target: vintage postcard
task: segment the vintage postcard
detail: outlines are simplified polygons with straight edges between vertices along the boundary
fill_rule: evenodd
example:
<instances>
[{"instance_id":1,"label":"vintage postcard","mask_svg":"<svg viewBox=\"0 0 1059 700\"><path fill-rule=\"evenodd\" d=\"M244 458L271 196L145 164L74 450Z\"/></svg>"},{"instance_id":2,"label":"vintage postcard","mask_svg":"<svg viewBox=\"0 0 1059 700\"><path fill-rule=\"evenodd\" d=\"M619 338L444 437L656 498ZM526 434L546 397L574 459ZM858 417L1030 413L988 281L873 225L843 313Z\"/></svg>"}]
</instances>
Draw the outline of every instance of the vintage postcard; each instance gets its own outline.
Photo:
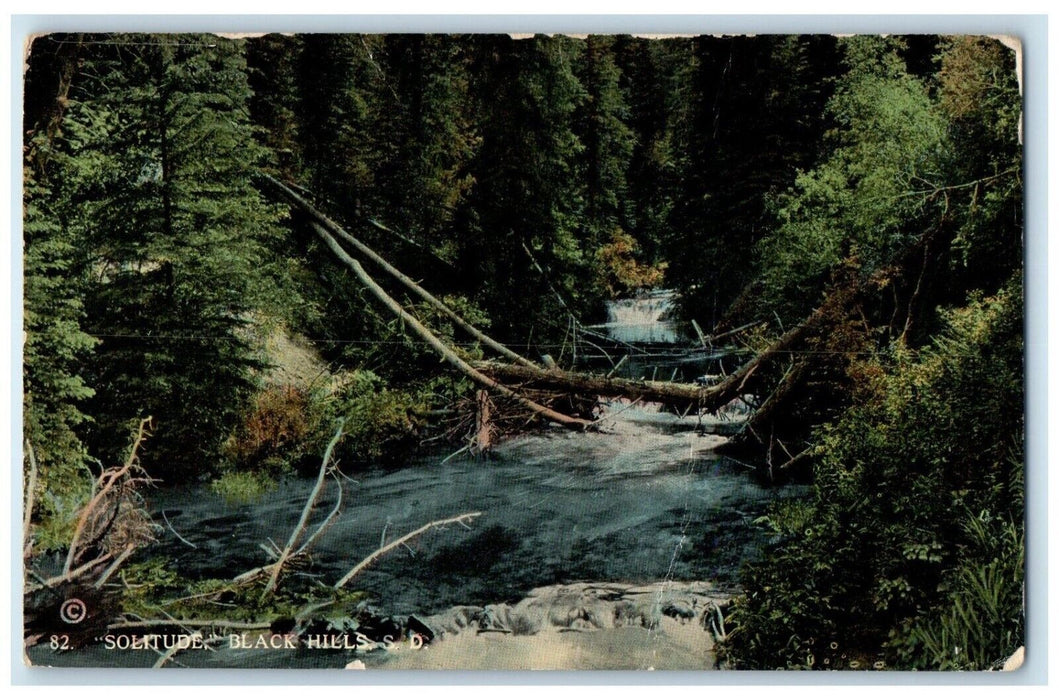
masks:
<instances>
[{"instance_id":1,"label":"vintage postcard","mask_svg":"<svg viewBox=\"0 0 1059 700\"><path fill-rule=\"evenodd\" d=\"M1023 51L1017 38L980 35L884 35L138 34L40 34L26 46L23 116L24 661L34 667L581 670L1012 670L1024 658Z\"/></svg>"}]
</instances>

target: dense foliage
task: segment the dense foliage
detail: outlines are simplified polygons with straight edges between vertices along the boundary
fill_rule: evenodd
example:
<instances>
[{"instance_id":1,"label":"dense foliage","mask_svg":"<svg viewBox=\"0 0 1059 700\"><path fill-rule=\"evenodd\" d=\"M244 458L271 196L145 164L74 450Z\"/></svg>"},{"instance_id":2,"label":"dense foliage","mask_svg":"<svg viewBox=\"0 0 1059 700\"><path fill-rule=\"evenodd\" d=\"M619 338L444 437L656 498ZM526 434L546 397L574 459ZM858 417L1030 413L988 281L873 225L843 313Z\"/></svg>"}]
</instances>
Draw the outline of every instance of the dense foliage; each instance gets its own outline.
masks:
<instances>
[{"instance_id":1,"label":"dense foliage","mask_svg":"<svg viewBox=\"0 0 1059 700\"><path fill-rule=\"evenodd\" d=\"M849 71L840 79L829 107L837 127L828 137L834 148L816 168L799 176L793 189L773 201L779 225L762 241L762 307L796 321L813 308L822 289L852 288L857 305L814 348L851 353L831 368L831 377L848 387L821 420L806 444L813 461L814 496L808 501L779 506L770 520L781 541L745 574L747 593L733 614L737 629L727 646L732 663L752 667L839 667L848 662L916 668L987 669L1013 652L1023 639L1023 404L1020 161L1017 130L1018 98L1010 57L989 40L957 38L940 43L937 75L925 81L908 74L899 41L857 37L843 42ZM819 404L819 389L796 398L800 406Z\"/></svg>"},{"instance_id":2,"label":"dense foliage","mask_svg":"<svg viewBox=\"0 0 1059 700\"><path fill-rule=\"evenodd\" d=\"M759 668L882 664L914 668L986 668L1022 640L1022 210L1020 94L1012 52L984 37L866 37L784 36L680 38L317 34L231 40L209 35L52 35L34 41L26 80L24 174L25 436L33 487L33 540L39 549L62 547L99 468L124 460L132 427L151 414L155 429L139 455L148 474L174 484L206 479L233 501L250 498L318 458L341 421L347 434L337 450L345 466L393 459L419 444L434 410L469 394L469 383L440 369L435 354L388 314L308 234L303 222L265 198L254 179L263 172L306 187L316 204L481 328L527 355L558 354L571 330L600 318L604 300L666 284L678 292L680 317L717 332L748 328L733 339L759 350L797 328L805 333L752 376L762 403L736 444L765 453L770 470L781 448L813 479L812 497L778 505L768 520L777 542L748 570L726 648L729 664ZM401 302L470 360L482 354L446 317L394 291ZM275 349L295 336L308 346L298 354Z\"/></svg>"},{"instance_id":3,"label":"dense foliage","mask_svg":"<svg viewBox=\"0 0 1059 700\"><path fill-rule=\"evenodd\" d=\"M818 435L814 495L808 503L783 504L768 521L782 538L765 561L750 567L746 573L748 592L733 614L737 627L729 643L734 662L753 667L843 667L846 660L914 668L987 668L1013 651L1022 637L1023 401L1022 387L1021 292L1018 280L994 296L947 315L946 330L918 356L900 351L883 366L876 359L864 363L856 405Z\"/></svg>"}]
</instances>

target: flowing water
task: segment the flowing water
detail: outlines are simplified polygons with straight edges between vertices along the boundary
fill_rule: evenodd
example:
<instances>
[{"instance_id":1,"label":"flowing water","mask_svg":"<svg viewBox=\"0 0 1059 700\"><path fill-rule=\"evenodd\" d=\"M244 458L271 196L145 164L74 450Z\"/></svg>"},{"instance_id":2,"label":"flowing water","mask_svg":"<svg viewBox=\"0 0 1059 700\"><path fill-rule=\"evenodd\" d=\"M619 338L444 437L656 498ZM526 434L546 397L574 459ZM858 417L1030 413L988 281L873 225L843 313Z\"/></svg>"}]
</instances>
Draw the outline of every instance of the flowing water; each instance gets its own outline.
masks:
<instances>
[{"instance_id":1,"label":"flowing water","mask_svg":"<svg viewBox=\"0 0 1059 700\"><path fill-rule=\"evenodd\" d=\"M314 546L312 567L302 574L330 586L379 545L432 521L469 512L483 512L468 528L456 525L434 530L375 562L349 585L371 594L373 608L388 616L429 615L454 606L518 601L533 587L580 581L647 582L709 580L733 584L739 568L763 543L767 535L751 523L771 499L794 492L761 486L743 466L718 456L713 450L723 439L703 432L696 416L680 418L652 407L615 402L607 407L603 433L543 432L504 441L485 459L439 453L423 455L398 468L372 468L341 479L341 515ZM205 487L157 488L146 495L154 519L170 524L150 553L167 557L184 577L224 579L269 562L260 545L270 541L283 546L296 524L313 485L313 479L291 479L258 503L231 505ZM247 666L262 658L222 648L211 654L183 653L191 664ZM102 661L98 649L55 657L42 644L31 653L37 663L65 665ZM313 520L318 523L335 505L340 485L329 483ZM272 654L266 665L299 664ZM736 421L742 416L722 414L710 422ZM620 311L632 319L654 311ZM134 663L130 655L116 662Z\"/></svg>"},{"instance_id":2,"label":"flowing water","mask_svg":"<svg viewBox=\"0 0 1059 700\"><path fill-rule=\"evenodd\" d=\"M676 326L669 317L675 298L675 293L669 290L660 290L642 294L638 297L611 301L607 305L607 322L596 327L603 329L608 336L617 341L635 344L651 343L674 344L682 340Z\"/></svg>"}]
</instances>

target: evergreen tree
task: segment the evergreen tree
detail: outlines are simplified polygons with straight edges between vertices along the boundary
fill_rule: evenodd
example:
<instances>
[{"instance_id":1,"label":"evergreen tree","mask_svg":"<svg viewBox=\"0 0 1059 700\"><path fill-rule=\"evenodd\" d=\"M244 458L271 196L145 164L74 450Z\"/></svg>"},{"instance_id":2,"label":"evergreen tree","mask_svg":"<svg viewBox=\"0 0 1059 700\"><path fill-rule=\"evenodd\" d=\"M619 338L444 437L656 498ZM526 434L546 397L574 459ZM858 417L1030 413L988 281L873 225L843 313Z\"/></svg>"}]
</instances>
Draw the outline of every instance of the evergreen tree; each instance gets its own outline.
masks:
<instances>
[{"instance_id":1,"label":"evergreen tree","mask_svg":"<svg viewBox=\"0 0 1059 700\"><path fill-rule=\"evenodd\" d=\"M712 326L722 317L734 299L754 277L754 247L772 223L766 207L767 198L791 185L798 170L813 163L822 131L823 84L828 74L833 40L827 38L761 36L692 39L692 59L684 73L685 98L677 117L676 134L681 186L669 221L672 229L666 256L672 261L671 279L686 290L683 302L685 312Z\"/></svg>"},{"instance_id":2,"label":"evergreen tree","mask_svg":"<svg viewBox=\"0 0 1059 700\"><path fill-rule=\"evenodd\" d=\"M375 56L383 40L380 36L358 35L311 34L304 37L300 58L299 81L301 97L298 113L310 189L329 200L337 216L362 216L370 209L376 195L375 181L378 158L375 131L386 114L374 101L384 79Z\"/></svg>"},{"instance_id":3,"label":"evergreen tree","mask_svg":"<svg viewBox=\"0 0 1059 700\"><path fill-rule=\"evenodd\" d=\"M460 206L471 184L467 166L477 144L469 107L466 47L471 38L445 35L389 35L385 39L381 60L386 72L385 86L375 98L379 104L376 135L382 152L377 180L380 193L378 211L372 213L443 260L448 260L454 254L448 234L455 210ZM399 243L392 235L385 243L398 246L395 251L405 260L421 257L421 250L412 245ZM429 272L434 261L425 261L425 272Z\"/></svg>"},{"instance_id":4,"label":"evergreen tree","mask_svg":"<svg viewBox=\"0 0 1059 700\"><path fill-rule=\"evenodd\" d=\"M77 250L69 234L50 210L51 192L35 180L31 169L27 168L24 186L24 293L23 400L24 434L38 471L35 494L36 512L32 522L40 527L33 538L45 548L62 543L70 535L71 519L82 499L87 497L90 481L86 467L87 454L78 434L86 420L81 404L94 393L80 375L80 365L96 342L80 328L84 317L82 298L83 278L79 271Z\"/></svg>"},{"instance_id":5,"label":"evergreen tree","mask_svg":"<svg viewBox=\"0 0 1059 700\"><path fill-rule=\"evenodd\" d=\"M249 85L252 91L249 105L253 123L260 142L270 150L280 177L300 182L305 172L302 125L297 117L300 111L299 62L303 44L303 37L271 34L246 41L246 55Z\"/></svg>"},{"instance_id":6,"label":"evergreen tree","mask_svg":"<svg viewBox=\"0 0 1059 700\"><path fill-rule=\"evenodd\" d=\"M83 329L84 258L74 231L65 219L62 193L49 183L62 183L66 162L56 154L56 143L61 137L61 125L80 50L80 37L58 35L34 41L26 85L23 177L23 304L23 412L27 475L36 467L36 484L33 495L32 536L35 546L47 549L64 543L72 533L72 518L90 490L91 478L87 468L88 456L79 434L87 419L82 403L94 393L81 376L81 366L96 343Z\"/></svg>"},{"instance_id":7,"label":"evergreen tree","mask_svg":"<svg viewBox=\"0 0 1059 700\"><path fill-rule=\"evenodd\" d=\"M69 112L70 136L66 145L79 173L66 184L85 245L91 250L96 281L87 292L87 327L102 341L85 374L97 392L88 408L95 418L91 432L93 452L109 462L122 458L131 421L152 414L157 430L142 454L152 476L170 478L211 469L252 388L251 370L259 365L247 336L252 310L268 305L266 248L275 235L276 212L264 204L250 180L263 155L253 139L247 106L249 95L241 43L208 36L109 37L96 43L84 66L86 77Z\"/></svg>"},{"instance_id":8,"label":"evergreen tree","mask_svg":"<svg viewBox=\"0 0 1059 700\"><path fill-rule=\"evenodd\" d=\"M673 145L673 127L679 104L679 76L690 58L688 41L684 39L655 40L620 36L614 40L615 63L619 68L619 85L624 93L628 109L628 124L634 136L634 141L626 178L629 197L629 230L641 245L647 262L655 262L663 257L662 243L669 238L669 218L678 187L678 176Z\"/></svg>"},{"instance_id":9,"label":"evergreen tree","mask_svg":"<svg viewBox=\"0 0 1059 700\"><path fill-rule=\"evenodd\" d=\"M593 299L584 293L580 280L591 279L589 261L580 245L584 193L576 178L583 147L573 129L574 114L586 96L572 69L582 50L580 42L564 37L517 40L507 37L488 37L476 41L473 93L481 143L470 169L475 182L456 228L466 232L461 243L459 266L474 275L467 281L479 290L478 299L494 318L499 336L522 340L531 336L560 337L571 312L584 315L591 311ZM512 282L522 286L518 294L511 294Z\"/></svg>"},{"instance_id":10,"label":"evergreen tree","mask_svg":"<svg viewBox=\"0 0 1059 700\"><path fill-rule=\"evenodd\" d=\"M633 132L627 125L629 112L620 84L621 75L613 56L613 38L590 36L584 40L584 51L578 65L577 75L586 93L586 98L576 113L576 132L584 147L581 159L585 184L583 244L588 251L602 244L617 230L627 230L630 224L627 173L635 139Z\"/></svg>"}]
</instances>

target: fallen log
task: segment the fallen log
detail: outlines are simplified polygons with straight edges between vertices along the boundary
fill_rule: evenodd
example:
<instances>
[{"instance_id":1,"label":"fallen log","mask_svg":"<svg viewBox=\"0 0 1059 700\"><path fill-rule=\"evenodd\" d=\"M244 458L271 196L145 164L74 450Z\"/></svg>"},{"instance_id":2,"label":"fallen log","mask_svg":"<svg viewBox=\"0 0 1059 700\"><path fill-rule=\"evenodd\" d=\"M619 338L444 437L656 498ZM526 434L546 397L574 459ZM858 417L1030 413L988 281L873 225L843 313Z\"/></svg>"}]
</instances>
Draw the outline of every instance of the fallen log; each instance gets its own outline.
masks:
<instances>
[{"instance_id":1,"label":"fallen log","mask_svg":"<svg viewBox=\"0 0 1059 700\"><path fill-rule=\"evenodd\" d=\"M749 390L751 378L760 366L787 352L822 314L818 310L804 322L789 331L771 345L718 384L706 387L695 384L629 379L554 369L547 370L494 362L480 362L475 365L481 372L508 382L524 383L539 388L610 397L640 398L644 401L663 403L679 406L691 406L703 411L714 412Z\"/></svg>"},{"instance_id":2,"label":"fallen log","mask_svg":"<svg viewBox=\"0 0 1059 700\"><path fill-rule=\"evenodd\" d=\"M366 245L339 226L284 184L267 175L261 177L268 183L289 203L309 215L317 225L322 226L327 232L344 240L411 291L450 319L459 327L474 338L509 360L528 367L538 367L535 363L516 353L506 346L490 337L465 320L448 306L428 292Z\"/></svg>"},{"instance_id":3,"label":"fallen log","mask_svg":"<svg viewBox=\"0 0 1059 700\"><path fill-rule=\"evenodd\" d=\"M533 387L584 395L636 397L644 401L664 403L686 410L714 412L752 388L751 380L759 368L772 362L781 354L787 354L824 315L826 310L844 302L851 292L846 288L831 296L807 318L718 384L706 387L695 384L624 379L540 367L484 334L365 245L329 219L287 186L271 177L262 174L263 180L291 205L309 215L311 227L373 294L444 358L480 386L517 401L537 414L570 428L586 429L592 426L592 422L563 414L531 400L501 383L509 381L525 384ZM515 364L495 362L469 364L385 292L337 242L334 237L344 240L418 296L443 313L466 332ZM711 342L743 330L755 324L749 324L706 339Z\"/></svg>"},{"instance_id":4,"label":"fallen log","mask_svg":"<svg viewBox=\"0 0 1059 700\"><path fill-rule=\"evenodd\" d=\"M783 376L775 388L765 401L758 407L740 432L739 437L745 440L745 435L749 433L762 442L759 433L763 433L765 426L772 418L776 411L790 396L793 391L801 382L804 375L808 368L808 362L803 360L795 363Z\"/></svg>"},{"instance_id":5,"label":"fallen log","mask_svg":"<svg viewBox=\"0 0 1059 700\"><path fill-rule=\"evenodd\" d=\"M363 268L358 261L351 257L330 234L324 226L314 221L311 226L321 239L342 262L353 271L358 280L385 306L396 315L417 335L452 365L477 384L518 402L538 415L571 429L583 430L592 428L592 423L586 420L565 415L522 396L515 391L484 374L470 365L388 294Z\"/></svg>"}]
</instances>

